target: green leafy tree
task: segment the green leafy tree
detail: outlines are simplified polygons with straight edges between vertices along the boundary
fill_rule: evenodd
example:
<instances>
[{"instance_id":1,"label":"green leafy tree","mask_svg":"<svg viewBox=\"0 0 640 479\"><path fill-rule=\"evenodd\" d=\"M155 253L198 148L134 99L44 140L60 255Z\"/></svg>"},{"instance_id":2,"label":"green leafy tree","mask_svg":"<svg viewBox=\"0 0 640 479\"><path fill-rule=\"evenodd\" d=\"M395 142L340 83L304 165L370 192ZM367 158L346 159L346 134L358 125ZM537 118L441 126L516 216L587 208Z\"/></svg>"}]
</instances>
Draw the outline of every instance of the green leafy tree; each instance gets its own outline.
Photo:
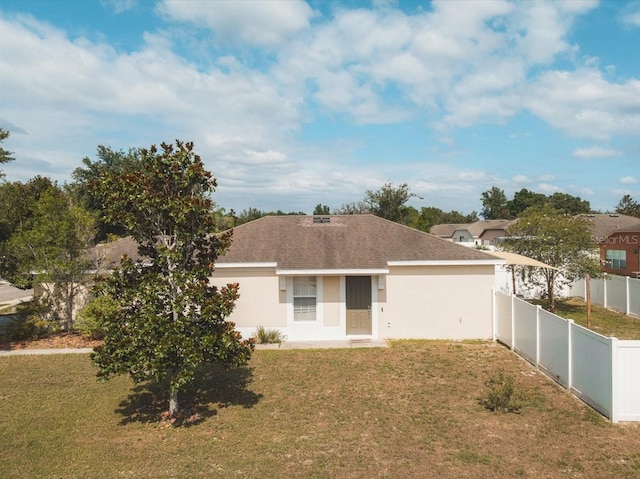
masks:
<instances>
[{"instance_id":1,"label":"green leafy tree","mask_svg":"<svg viewBox=\"0 0 640 479\"><path fill-rule=\"evenodd\" d=\"M368 205L363 201L359 201L357 202L352 202L341 205L341 207L334 210L332 214L342 215L365 214L371 213Z\"/></svg>"},{"instance_id":2,"label":"green leafy tree","mask_svg":"<svg viewBox=\"0 0 640 479\"><path fill-rule=\"evenodd\" d=\"M265 214L271 216L285 216L289 215L294 216L304 216L306 212L300 211L292 211L286 212L282 210L279 209L275 211L276 212L272 211Z\"/></svg>"},{"instance_id":3,"label":"green leafy tree","mask_svg":"<svg viewBox=\"0 0 640 479\"><path fill-rule=\"evenodd\" d=\"M623 214L629 216L640 217L640 204L635 200L628 194L625 194L621 199L615 208L615 212L619 214Z\"/></svg>"},{"instance_id":4,"label":"green leafy tree","mask_svg":"<svg viewBox=\"0 0 640 479\"><path fill-rule=\"evenodd\" d=\"M8 162L14 160L12 153L8 151L1 147L0 148L0 164ZM10 132L7 131L0 128L0 143L1 143L10 136ZM4 175L0 170L0 177L1 179Z\"/></svg>"},{"instance_id":5,"label":"green leafy tree","mask_svg":"<svg viewBox=\"0 0 640 479\"><path fill-rule=\"evenodd\" d=\"M330 215L330 210L329 206L320 203L315 206L313 213L313 215Z\"/></svg>"},{"instance_id":6,"label":"green leafy tree","mask_svg":"<svg viewBox=\"0 0 640 479\"><path fill-rule=\"evenodd\" d=\"M106 205L105 217L110 223L124 225L139 245L139 251L144 260L124 259L118 269L98 285L95 291L96 296L107 295L118 305L102 317L100 328L104 335L104 344L96 348L91 356L98 369L98 378L105 380L117 374L129 374L136 384L146 380L169 381L169 414L174 417L178 412L178 392L193 380L196 368L203 363L219 362L229 367L243 365L250 359L253 342L243 340L231 322L226 321L238 296L238 284L231 284L220 288L210 285L208 278L213 272L215 259L230 246L231 232L211 236L214 219L212 213L213 203L208 195L215 189L216 181L204 168L200 157L193 152L193 144L176 141L175 146L163 143L160 151L154 146L140 152L144 168L134 173L106 174L93 184Z\"/></svg>"},{"instance_id":7,"label":"green leafy tree","mask_svg":"<svg viewBox=\"0 0 640 479\"><path fill-rule=\"evenodd\" d=\"M267 215L267 213L256 208L251 207L243 210L235 219L235 224L240 225L260 218Z\"/></svg>"},{"instance_id":8,"label":"green leafy tree","mask_svg":"<svg viewBox=\"0 0 640 479\"><path fill-rule=\"evenodd\" d=\"M571 215L586 214L591 212L591 207L589 202L578 197L564 193L557 192L548 197L548 202L551 207L559 212Z\"/></svg>"},{"instance_id":9,"label":"green leafy tree","mask_svg":"<svg viewBox=\"0 0 640 479\"><path fill-rule=\"evenodd\" d=\"M511 216L518 217L526 210L531 207L544 205L548 200L547 196L541 193L534 192L524 188L514 193L513 199L507 202L507 207Z\"/></svg>"},{"instance_id":10,"label":"green leafy tree","mask_svg":"<svg viewBox=\"0 0 640 479\"><path fill-rule=\"evenodd\" d=\"M33 276L31 271L22 267L20 258L10 247L10 240L13 235L31 228L37 205L44 192L57 189L49 178L37 176L25 183L17 182L6 182L0 183L0 204L4 207L0 208L0 276L15 286L24 289L31 288Z\"/></svg>"},{"instance_id":11,"label":"green leafy tree","mask_svg":"<svg viewBox=\"0 0 640 479\"><path fill-rule=\"evenodd\" d=\"M0 252L2 243L7 241L11 236L16 231L33 217L35 206L43 192L55 187L49 178L37 176L25 183L17 182L1 182L0 185L0 216Z\"/></svg>"},{"instance_id":12,"label":"green leafy tree","mask_svg":"<svg viewBox=\"0 0 640 479\"><path fill-rule=\"evenodd\" d=\"M97 149L96 160L85 157L82 161L83 166L76 168L72 174L73 181L66 187L76 203L82 205L90 211L96 213L98 220L98 228L97 237L98 241L104 241L111 235L124 236L126 233L121 225L113 225L106 222L103 216L103 203L96 189L89 186L98 182L105 175L116 175L128 173L133 173L142 169L142 161L139 149L131 149L126 152L122 150L116 151L108 147L100 145Z\"/></svg>"},{"instance_id":13,"label":"green leafy tree","mask_svg":"<svg viewBox=\"0 0 640 479\"><path fill-rule=\"evenodd\" d=\"M367 190L364 202L372 214L399 223L404 223L406 221L408 210L407 202L413 197L419 196L411 192L407 183L404 183L396 187L390 182L388 182L377 191Z\"/></svg>"},{"instance_id":14,"label":"green leafy tree","mask_svg":"<svg viewBox=\"0 0 640 479\"><path fill-rule=\"evenodd\" d=\"M592 239L589 225L583 217L563 214L547 205L529 208L525 214L507 228L508 239L506 243L506 249L535 259L555 268L530 268L525 271L532 284L542 286L547 300L547 309L554 311L557 287L571 283L588 273L594 276L599 275L599 263L596 247Z\"/></svg>"},{"instance_id":15,"label":"green leafy tree","mask_svg":"<svg viewBox=\"0 0 640 479\"><path fill-rule=\"evenodd\" d=\"M481 199L483 207L481 211L482 216L485 220L500 219L505 219L510 217L507 198L503 190L497 187L493 186L490 190L482 192Z\"/></svg>"},{"instance_id":16,"label":"green leafy tree","mask_svg":"<svg viewBox=\"0 0 640 479\"><path fill-rule=\"evenodd\" d=\"M449 224L470 223L478 221L477 213L474 211L467 215L454 210L448 212L436 207L422 207L419 212L410 206L408 212L408 220L407 225L419 230L427 232L434 226L440 224Z\"/></svg>"},{"instance_id":17,"label":"green leafy tree","mask_svg":"<svg viewBox=\"0 0 640 479\"><path fill-rule=\"evenodd\" d=\"M10 258L11 274L7 277L18 286L23 286L33 275L33 284L39 291L39 301L45 305L47 319L60 321L64 329L68 331L72 329L75 309L82 304L90 278L88 272L90 264L85 252L91 245L95 235L95 223L93 215L82 208L73 205L63 191L55 186L43 191L33 206L32 214L20 224L7 243L6 256Z\"/></svg>"}]
</instances>

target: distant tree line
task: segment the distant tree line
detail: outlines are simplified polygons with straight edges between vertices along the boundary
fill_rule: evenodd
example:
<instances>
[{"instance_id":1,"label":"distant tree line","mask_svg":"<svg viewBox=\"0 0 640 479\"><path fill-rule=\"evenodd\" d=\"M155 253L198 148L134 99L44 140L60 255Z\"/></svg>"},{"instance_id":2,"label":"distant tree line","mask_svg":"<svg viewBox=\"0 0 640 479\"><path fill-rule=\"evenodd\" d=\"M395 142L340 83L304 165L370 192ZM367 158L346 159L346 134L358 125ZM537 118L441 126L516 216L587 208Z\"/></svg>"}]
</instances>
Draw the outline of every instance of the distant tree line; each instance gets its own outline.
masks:
<instances>
[{"instance_id":1,"label":"distant tree line","mask_svg":"<svg viewBox=\"0 0 640 479\"><path fill-rule=\"evenodd\" d=\"M479 220L476 211L466 215L457 211L444 211L436 207L421 207L419 210L407 204L410 199L414 198L423 199L411 191L407 183L396 186L391 182L387 182L379 190L367 190L362 200L347 203L333 209L326 204L318 203L313 210L312 215L332 215L372 214L422 231L428 232L433 225L444 223L470 223ZM236 225L242 224L269 215L304 215L304 212L294 212L286 213L280 210L273 212L267 212L254 208L244 209L239 215L233 217Z\"/></svg>"},{"instance_id":2,"label":"distant tree line","mask_svg":"<svg viewBox=\"0 0 640 479\"><path fill-rule=\"evenodd\" d=\"M489 190L482 192L481 197L482 207L481 214L483 218L487 220L496 219L511 219L519 217L528 209L534 207L541 207L548 206L561 213L575 215L593 212L589 202L579 197L564 193L558 192L548 195L542 194L523 188L515 193L510 201L503 190L495 186Z\"/></svg>"}]
</instances>

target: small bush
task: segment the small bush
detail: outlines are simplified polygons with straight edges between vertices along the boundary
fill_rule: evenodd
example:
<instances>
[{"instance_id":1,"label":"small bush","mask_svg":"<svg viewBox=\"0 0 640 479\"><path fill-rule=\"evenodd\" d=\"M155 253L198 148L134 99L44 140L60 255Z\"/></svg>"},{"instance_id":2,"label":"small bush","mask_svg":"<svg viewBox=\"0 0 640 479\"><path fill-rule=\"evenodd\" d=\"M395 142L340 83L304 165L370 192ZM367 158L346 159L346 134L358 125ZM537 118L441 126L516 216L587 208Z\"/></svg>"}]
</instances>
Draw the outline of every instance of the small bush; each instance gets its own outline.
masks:
<instances>
[{"instance_id":1,"label":"small bush","mask_svg":"<svg viewBox=\"0 0 640 479\"><path fill-rule=\"evenodd\" d=\"M258 344L280 344L287 338L280 330L276 329L268 329L262 326L258 326L255 333L252 336Z\"/></svg>"},{"instance_id":2,"label":"small bush","mask_svg":"<svg viewBox=\"0 0 640 479\"><path fill-rule=\"evenodd\" d=\"M10 322L6 325L3 337L6 342L17 341L21 341L36 340L45 338L55 333L60 331L60 327L59 322L43 319L35 315L29 315L19 314Z\"/></svg>"},{"instance_id":3,"label":"small bush","mask_svg":"<svg viewBox=\"0 0 640 479\"><path fill-rule=\"evenodd\" d=\"M45 338L61 330L60 322L55 320L50 320L46 315L47 307L36 298L31 301L23 303L16 306L13 318L4 328L3 340L8 342L15 341L36 340Z\"/></svg>"},{"instance_id":4,"label":"small bush","mask_svg":"<svg viewBox=\"0 0 640 479\"><path fill-rule=\"evenodd\" d=\"M99 296L88 303L83 309L78 312L74 326L77 331L91 339L99 340L104 338L104 328L103 330L104 319L114 312L117 307L116 303L112 298L105 296Z\"/></svg>"},{"instance_id":5,"label":"small bush","mask_svg":"<svg viewBox=\"0 0 640 479\"><path fill-rule=\"evenodd\" d=\"M521 394L516 391L515 381L513 376L507 376L501 368L491 375L484 383L489 389L487 396L480 402L488 409L495 412L508 412L519 413L522 408Z\"/></svg>"}]
</instances>

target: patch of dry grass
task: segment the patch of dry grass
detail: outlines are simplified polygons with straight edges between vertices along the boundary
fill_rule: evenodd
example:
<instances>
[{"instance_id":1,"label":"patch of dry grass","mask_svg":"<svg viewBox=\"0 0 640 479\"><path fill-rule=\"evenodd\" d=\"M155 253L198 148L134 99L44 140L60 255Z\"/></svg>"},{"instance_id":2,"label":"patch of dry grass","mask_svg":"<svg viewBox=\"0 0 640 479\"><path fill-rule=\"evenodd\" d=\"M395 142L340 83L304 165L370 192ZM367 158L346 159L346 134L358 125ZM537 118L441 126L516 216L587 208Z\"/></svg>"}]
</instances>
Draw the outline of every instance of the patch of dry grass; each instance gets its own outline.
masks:
<instances>
[{"instance_id":1,"label":"patch of dry grass","mask_svg":"<svg viewBox=\"0 0 640 479\"><path fill-rule=\"evenodd\" d=\"M3 413L0 417L0 477L154 477L316 477L320 478L421 477L463 478L489 477L604 478L637 477L640 471L640 430L635 424L613 425L501 346L483 342L401 341L386 349L305 350L256 351L248 368L226 372L213 366L202 371L200 382L183 397L183 404L192 407L202 419L190 427L171 428L158 420L167 403L164 391L134 387L126 377L117 378L105 384L96 383L92 367L86 355L0 357L0 397ZM498 367L513 377L525 400L521 414L491 413L479 403L487 391L484 382Z\"/></svg>"},{"instance_id":2,"label":"patch of dry grass","mask_svg":"<svg viewBox=\"0 0 640 479\"><path fill-rule=\"evenodd\" d=\"M629 316L619 312L601 307L596 305L592 305L592 330L602 335L627 340L636 340L640 339L640 318ZM556 314L564 318L571 319L581 326L587 327L587 322L586 303L578 298L569 298L556 301Z\"/></svg>"}]
</instances>

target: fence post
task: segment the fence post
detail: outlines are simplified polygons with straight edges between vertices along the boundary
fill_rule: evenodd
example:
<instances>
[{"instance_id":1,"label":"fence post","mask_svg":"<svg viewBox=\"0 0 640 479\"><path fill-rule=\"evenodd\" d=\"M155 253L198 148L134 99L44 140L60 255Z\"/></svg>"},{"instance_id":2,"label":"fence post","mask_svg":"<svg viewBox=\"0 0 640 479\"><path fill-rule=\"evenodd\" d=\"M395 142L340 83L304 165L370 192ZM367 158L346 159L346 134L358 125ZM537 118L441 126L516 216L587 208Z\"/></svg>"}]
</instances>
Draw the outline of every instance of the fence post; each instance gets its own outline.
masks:
<instances>
[{"instance_id":1,"label":"fence post","mask_svg":"<svg viewBox=\"0 0 640 479\"><path fill-rule=\"evenodd\" d=\"M535 360L536 364L536 368L539 368L540 344L540 313L541 309L542 309L540 305L537 305L536 308L536 356Z\"/></svg>"},{"instance_id":2,"label":"fence post","mask_svg":"<svg viewBox=\"0 0 640 479\"><path fill-rule=\"evenodd\" d=\"M611 356L611 415L610 419L613 424L619 422L619 409L618 404L620 400L618 392L618 380L619 382L618 373L618 339L613 337L610 338Z\"/></svg>"},{"instance_id":3,"label":"fence post","mask_svg":"<svg viewBox=\"0 0 640 479\"><path fill-rule=\"evenodd\" d=\"M568 330L568 343L567 348L568 346L568 382L567 389L571 392L572 386L573 360L572 342L573 325L574 321L570 319L567 320Z\"/></svg>"},{"instance_id":4,"label":"fence post","mask_svg":"<svg viewBox=\"0 0 640 479\"><path fill-rule=\"evenodd\" d=\"M606 310L608 307L608 301L607 294L608 296L607 289L607 277L605 274L603 277L603 306Z\"/></svg>"},{"instance_id":5,"label":"fence post","mask_svg":"<svg viewBox=\"0 0 640 479\"><path fill-rule=\"evenodd\" d=\"M515 294L512 294L511 297L511 351L515 350L515 298L516 298Z\"/></svg>"},{"instance_id":6,"label":"fence post","mask_svg":"<svg viewBox=\"0 0 640 479\"><path fill-rule=\"evenodd\" d=\"M630 277L626 276L625 279L625 304L626 302L625 310L625 314L629 316L630 310Z\"/></svg>"},{"instance_id":7,"label":"fence post","mask_svg":"<svg viewBox=\"0 0 640 479\"><path fill-rule=\"evenodd\" d=\"M491 288L492 300L492 341L495 342L497 337L497 309L496 302L497 304L497 296L495 288Z\"/></svg>"}]
</instances>

